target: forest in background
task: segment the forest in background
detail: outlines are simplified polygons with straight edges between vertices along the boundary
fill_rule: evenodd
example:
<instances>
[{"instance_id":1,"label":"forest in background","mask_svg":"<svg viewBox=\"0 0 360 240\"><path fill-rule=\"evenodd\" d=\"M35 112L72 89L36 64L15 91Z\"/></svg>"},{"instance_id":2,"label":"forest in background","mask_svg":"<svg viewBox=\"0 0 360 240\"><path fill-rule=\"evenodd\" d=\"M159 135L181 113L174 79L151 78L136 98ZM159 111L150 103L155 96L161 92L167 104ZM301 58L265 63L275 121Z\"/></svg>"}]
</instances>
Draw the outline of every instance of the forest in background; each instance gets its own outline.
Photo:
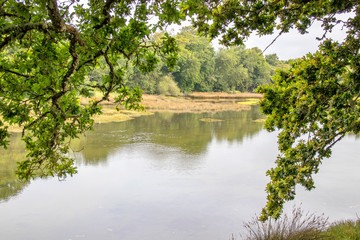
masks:
<instances>
[{"instance_id":1,"label":"forest in background","mask_svg":"<svg viewBox=\"0 0 360 240\"><path fill-rule=\"evenodd\" d=\"M241 46L226 48L220 48L217 52L206 37L198 36L192 27L184 27L179 33L174 36L178 45L178 55L177 66L170 70L167 66L165 58L159 57L159 61L154 71L147 73L136 67L136 58L129 59L123 58L119 60L117 68L122 68L126 71L123 77L124 84L130 88L138 87L146 93L150 94L179 95L183 93L200 92L253 92L259 85L271 82L271 77L274 73L276 69L284 69L289 67L289 61L281 61L276 54L269 54L264 56L259 48L246 49L245 46ZM100 83L109 72L107 65L104 60L100 66L88 74L88 81L93 84ZM158 33L153 36L155 42L160 42L165 33Z\"/></svg>"}]
</instances>

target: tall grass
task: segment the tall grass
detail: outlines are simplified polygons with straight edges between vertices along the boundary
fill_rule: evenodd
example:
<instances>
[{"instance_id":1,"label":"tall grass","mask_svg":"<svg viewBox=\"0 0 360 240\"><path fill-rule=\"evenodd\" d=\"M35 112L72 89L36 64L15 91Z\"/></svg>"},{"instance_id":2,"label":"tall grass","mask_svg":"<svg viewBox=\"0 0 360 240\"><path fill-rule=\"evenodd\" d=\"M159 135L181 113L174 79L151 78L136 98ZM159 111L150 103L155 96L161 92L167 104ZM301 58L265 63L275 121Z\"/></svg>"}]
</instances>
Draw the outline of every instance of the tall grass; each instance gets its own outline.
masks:
<instances>
[{"instance_id":1,"label":"tall grass","mask_svg":"<svg viewBox=\"0 0 360 240\"><path fill-rule=\"evenodd\" d=\"M337 222L333 224L327 229L326 233L325 233L328 238L328 239L337 240L360 240L360 217L356 220L352 221L348 220L348 221Z\"/></svg>"},{"instance_id":2,"label":"tall grass","mask_svg":"<svg viewBox=\"0 0 360 240\"><path fill-rule=\"evenodd\" d=\"M329 239L324 235L324 231L328 228L328 219L323 214L319 216L312 214L306 213L299 207L294 207L291 216L284 214L279 220L269 219L268 221L264 222L259 221L257 217L251 221L244 224L247 234L243 239L250 240L308 240Z\"/></svg>"}]
</instances>

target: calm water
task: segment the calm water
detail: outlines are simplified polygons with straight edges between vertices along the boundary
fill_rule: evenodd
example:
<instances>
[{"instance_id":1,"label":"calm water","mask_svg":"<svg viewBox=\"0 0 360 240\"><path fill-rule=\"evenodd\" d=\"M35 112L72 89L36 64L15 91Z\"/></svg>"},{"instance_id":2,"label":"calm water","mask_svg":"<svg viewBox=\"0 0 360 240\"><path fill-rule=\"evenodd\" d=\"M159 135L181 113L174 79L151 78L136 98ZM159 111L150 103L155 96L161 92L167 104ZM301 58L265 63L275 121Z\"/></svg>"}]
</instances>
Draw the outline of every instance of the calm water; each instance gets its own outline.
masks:
<instances>
[{"instance_id":1,"label":"calm water","mask_svg":"<svg viewBox=\"0 0 360 240\"><path fill-rule=\"evenodd\" d=\"M250 111L216 113L218 114L184 114L164 113L141 117L127 122L96 125L96 132L90 132L73 144L74 151L81 150L76 156L79 174L62 182L55 179L40 179L27 184L18 183L13 172L16 166L16 161L23 158L22 144L15 135L8 151L0 151L0 239L53 240L83 239L160 240L176 239L183 240L217 239L227 240L233 232L236 237L242 230L243 222L250 220L265 204L265 186L268 180L264 172L272 166L277 154L276 133L268 133L262 129L262 123L253 121L261 117L256 106ZM299 187L296 201L287 205L288 210L295 203L302 203L303 210L326 214L332 220L348 218L356 218L356 213L360 214L360 155L359 140L350 135L335 147L333 157L325 162L316 178L316 189L308 193ZM202 122L201 118L212 118L224 120L220 122Z\"/></svg>"}]
</instances>

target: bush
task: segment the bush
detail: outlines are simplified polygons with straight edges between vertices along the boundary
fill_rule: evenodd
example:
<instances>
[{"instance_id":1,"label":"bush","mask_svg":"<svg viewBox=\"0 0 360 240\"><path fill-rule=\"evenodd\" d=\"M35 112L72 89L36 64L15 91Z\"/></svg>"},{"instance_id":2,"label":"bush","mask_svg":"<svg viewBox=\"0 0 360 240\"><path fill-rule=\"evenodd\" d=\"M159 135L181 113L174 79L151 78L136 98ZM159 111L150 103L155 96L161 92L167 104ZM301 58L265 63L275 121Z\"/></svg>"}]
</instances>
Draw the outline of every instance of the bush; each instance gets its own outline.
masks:
<instances>
[{"instance_id":1,"label":"bush","mask_svg":"<svg viewBox=\"0 0 360 240\"><path fill-rule=\"evenodd\" d=\"M162 95L166 95L177 96L181 93L179 88L176 83L173 79L171 75L167 75L162 77L158 84L158 93Z\"/></svg>"},{"instance_id":2,"label":"bush","mask_svg":"<svg viewBox=\"0 0 360 240\"><path fill-rule=\"evenodd\" d=\"M264 222L259 221L257 217L251 221L244 224L245 229L247 230L248 234L245 239L248 240L310 240L327 239L324 233L328 225L328 218L325 218L324 215L317 216L314 214L304 213L300 207L294 207L292 212L292 216L290 217L285 214L278 220L270 219Z\"/></svg>"}]
</instances>

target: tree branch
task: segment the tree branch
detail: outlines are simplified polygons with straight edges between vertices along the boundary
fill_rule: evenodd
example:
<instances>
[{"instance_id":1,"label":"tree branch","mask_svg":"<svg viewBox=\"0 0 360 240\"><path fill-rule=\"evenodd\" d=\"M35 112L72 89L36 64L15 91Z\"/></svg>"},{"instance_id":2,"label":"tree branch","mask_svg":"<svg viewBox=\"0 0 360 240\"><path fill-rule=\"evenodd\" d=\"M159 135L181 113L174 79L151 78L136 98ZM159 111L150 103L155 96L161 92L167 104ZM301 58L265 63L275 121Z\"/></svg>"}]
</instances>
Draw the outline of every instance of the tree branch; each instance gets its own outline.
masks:
<instances>
[{"instance_id":1,"label":"tree branch","mask_svg":"<svg viewBox=\"0 0 360 240\"><path fill-rule=\"evenodd\" d=\"M274 40L268 45L267 46L262 52L263 55L265 51L273 44L274 44L275 41L281 36L284 31L284 29L282 29L280 33L274 38L276 39L272 39Z\"/></svg>"},{"instance_id":2,"label":"tree branch","mask_svg":"<svg viewBox=\"0 0 360 240\"><path fill-rule=\"evenodd\" d=\"M46 22L41 23L37 22L39 23L30 23L16 24L12 25L2 28L0 28L0 34L16 34L22 32L28 32L26 31L37 29L35 30L47 31L52 29L53 28L52 24L50 24Z\"/></svg>"},{"instance_id":3,"label":"tree branch","mask_svg":"<svg viewBox=\"0 0 360 240\"><path fill-rule=\"evenodd\" d=\"M58 7L57 0L47 0L47 7L50 18L54 26L57 30L57 31L62 32L65 30L65 23L60 14Z\"/></svg>"},{"instance_id":4,"label":"tree branch","mask_svg":"<svg viewBox=\"0 0 360 240\"><path fill-rule=\"evenodd\" d=\"M57 2L56 0L48 0L47 2L47 6L48 12L54 28L57 32L67 32L71 34L75 37L75 39L81 46L85 47L86 45L85 43L80 36L78 31L72 26L65 24L65 22L61 16L60 13Z\"/></svg>"},{"instance_id":5,"label":"tree branch","mask_svg":"<svg viewBox=\"0 0 360 240\"><path fill-rule=\"evenodd\" d=\"M70 44L69 51L72 56L72 62L70 67L65 75L62 80L62 86L61 84L62 90L63 91L65 91L66 85L67 83L70 79L71 75L75 73L79 63L79 57L76 52L76 38L73 34L73 36L71 39Z\"/></svg>"},{"instance_id":6,"label":"tree branch","mask_svg":"<svg viewBox=\"0 0 360 240\"><path fill-rule=\"evenodd\" d=\"M34 76L32 76L28 75L17 72L12 70L2 68L4 67L2 66L0 66L0 71L11 73L22 77L29 78Z\"/></svg>"},{"instance_id":7,"label":"tree branch","mask_svg":"<svg viewBox=\"0 0 360 240\"><path fill-rule=\"evenodd\" d=\"M105 16L105 18L101 23L94 26L94 29L99 29L101 28L110 22L111 18L111 16L109 12L110 9L112 4L117 1L115 0L107 0L103 9L103 13Z\"/></svg>"},{"instance_id":8,"label":"tree branch","mask_svg":"<svg viewBox=\"0 0 360 240\"><path fill-rule=\"evenodd\" d=\"M22 133L22 137L24 137L26 129L27 129L31 127L36 123L38 122L42 119L48 114L51 112L49 111L46 112L41 115L35 120L28 124L23 127Z\"/></svg>"},{"instance_id":9,"label":"tree branch","mask_svg":"<svg viewBox=\"0 0 360 240\"><path fill-rule=\"evenodd\" d=\"M1 9L0 10L0 17L18 17L16 14L8 13L4 11Z\"/></svg>"}]
</instances>

